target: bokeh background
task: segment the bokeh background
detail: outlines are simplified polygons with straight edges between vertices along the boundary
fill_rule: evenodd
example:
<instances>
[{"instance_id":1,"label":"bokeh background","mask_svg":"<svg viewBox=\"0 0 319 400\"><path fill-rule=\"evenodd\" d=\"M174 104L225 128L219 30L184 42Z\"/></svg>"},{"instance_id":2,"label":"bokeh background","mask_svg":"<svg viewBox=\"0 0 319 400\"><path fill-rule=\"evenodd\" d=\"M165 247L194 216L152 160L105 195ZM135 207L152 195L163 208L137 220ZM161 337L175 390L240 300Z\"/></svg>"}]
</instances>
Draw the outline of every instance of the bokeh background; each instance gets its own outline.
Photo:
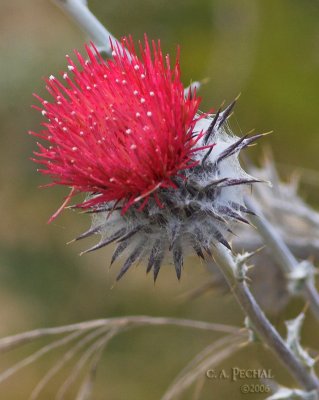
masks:
<instances>
[{"instance_id":1,"label":"bokeh background","mask_svg":"<svg viewBox=\"0 0 319 400\"><path fill-rule=\"evenodd\" d=\"M66 210L51 226L45 223L57 208L66 192L59 188L38 190L38 185L45 183L45 178L36 174L36 167L29 159L35 146L34 140L26 134L28 129L38 130L41 117L31 108L33 92L45 95L43 78L64 70L66 65L65 56L76 48L82 51L86 36L65 15L48 0L0 0L0 213L0 334L4 336L33 328L64 324L96 318L140 314L173 316L242 325L243 316L231 296L209 293L194 301L187 301L184 293L206 282L209 276L204 267L194 258L187 261L181 282L176 281L173 268L164 268L155 286L141 266L131 270L120 283L115 285L117 265L109 272L110 249L79 257L79 252L88 246L88 242L67 246L66 243L89 226L89 217ZM210 79L201 89L202 109L217 108L223 100L230 101L242 92L231 126L239 135L254 128L258 131L275 131L263 141L272 150L284 177L298 167L302 174L302 193L314 206L318 206L319 128L319 2L315 0L174 0L90 0L90 7L116 37L131 33L137 40L146 32L150 38L161 38L163 49L172 54L180 43L183 78L186 85L192 80ZM142 328L121 335L110 344L100 365L94 399L129 400L158 399L188 360L220 335L175 328ZM53 355L27 368L0 387L0 398L7 400L26 400L32 388L55 359ZM272 368L277 380L289 385L289 378L274 359L257 344L224 363L226 367L239 366ZM203 377L203 390L199 399L243 398L236 383L209 381ZM318 327L309 315L303 332L304 343L312 348L318 345ZM273 317L282 331L284 318L291 318L302 306L294 300L280 317ZM2 369L28 353L24 350L0 359ZM262 155L262 143L247 153L257 163ZM55 380L43 393L41 399L51 399L58 384ZM192 399L194 392L190 391L181 399ZM263 396L249 395L252 400Z\"/></svg>"}]
</instances>

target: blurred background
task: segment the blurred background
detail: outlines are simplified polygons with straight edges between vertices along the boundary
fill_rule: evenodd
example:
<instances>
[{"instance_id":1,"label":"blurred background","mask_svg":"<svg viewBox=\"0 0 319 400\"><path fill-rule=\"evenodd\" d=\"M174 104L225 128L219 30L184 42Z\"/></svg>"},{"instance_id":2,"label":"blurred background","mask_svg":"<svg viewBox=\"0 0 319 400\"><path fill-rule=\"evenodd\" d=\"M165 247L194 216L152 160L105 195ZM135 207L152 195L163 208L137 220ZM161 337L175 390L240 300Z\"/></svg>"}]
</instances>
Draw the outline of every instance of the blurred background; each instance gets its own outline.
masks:
<instances>
[{"instance_id":1,"label":"blurred background","mask_svg":"<svg viewBox=\"0 0 319 400\"><path fill-rule=\"evenodd\" d=\"M90 217L66 210L51 226L45 223L59 206L66 191L62 188L38 190L38 186L45 183L45 178L36 173L36 165L29 160L35 147L34 139L27 135L27 130L38 130L42 115L31 109L33 91L46 97L43 79L51 74L57 75L66 68L65 54L72 54L74 48L82 50L87 37L50 0L0 0L0 182L1 186L0 203L0 335L4 336L39 327L53 326L97 318L140 314L182 317L238 325L242 324L243 316L231 297L212 292L193 301L188 300L185 294L210 279L204 265L194 258L187 260L181 282L177 282L173 268L163 268L155 285L142 266L133 269L116 285L115 278L119 265L109 270L108 266L112 249L106 249L80 257L78 253L90 245L89 241L66 246L67 242L89 227ZM165 52L174 53L177 45L181 45L181 63L185 85L192 80L210 79L201 89L202 109L218 108L223 100L229 102L242 92L231 125L239 136L254 128L258 131L275 131L246 154L258 164L264 144L271 148L283 176L287 176L297 168L302 174L302 194L318 207L319 127L319 2L315 0L196 0L89 0L90 8L117 38L131 33L138 40L146 31L150 38L160 38ZM153 328L149 327L122 334L110 344L100 365L94 399L129 400L158 399L185 364L203 348L221 335L178 328ZM54 359L54 354L27 368L0 387L0 398L7 400L24 400ZM261 364L266 368L272 368L277 381L289 385L289 378L274 359L257 344L227 361L226 367L238 366L256 368ZM243 398L236 383L209 381L203 377L203 389L199 399ZM312 348L318 344L315 322L308 315L303 333L304 343ZM286 308L284 314L272 317L282 331L284 319L294 317L302 304L294 300ZM23 350L0 359L2 369L28 353ZM54 399L56 381L46 387L40 399ZM181 399L192 399L194 392L190 391ZM251 399L260 399L264 396L249 395Z\"/></svg>"}]
</instances>

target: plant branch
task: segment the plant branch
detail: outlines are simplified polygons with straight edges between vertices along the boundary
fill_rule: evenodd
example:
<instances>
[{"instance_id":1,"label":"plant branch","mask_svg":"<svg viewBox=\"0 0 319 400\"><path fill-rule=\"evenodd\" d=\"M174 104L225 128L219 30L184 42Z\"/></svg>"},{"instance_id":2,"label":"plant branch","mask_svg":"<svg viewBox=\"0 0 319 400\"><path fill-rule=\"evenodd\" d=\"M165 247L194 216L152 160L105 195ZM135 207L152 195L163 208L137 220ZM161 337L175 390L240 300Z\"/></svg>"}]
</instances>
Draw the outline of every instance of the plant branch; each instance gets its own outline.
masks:
<instances>
[{"instance_id":1,"label":"plant branch","mask_svg":"<svg viewBox=\"0 0 319 400\"><path fill-rule=\"evenodd\" d=\"M96 341L91 345L88 348L80 358L74 367L70 375L64 382L58 391L56 396L56 400L62 400L65 398L65 394L69 388L74 382L80 373L82 368L86 365L89 359L94 356L90 364L91 368L87 374L87 378L90 378L92 371L96 370L99 361L104 349L109 341L119 333L124 331L116 328L115 329L108 331L103 337Z\"/></svg>"},{"instance_id":2,"label":"plant branch","mask_svg":"<svg viewBox=\"0 0 319 400\"><path fill-rule=\"evenodd\" d=\"M193 359L180 373L161 398L161 400L172 400L180 397L182 393L200 377L204 376L210 368L218 366L222 362L231 356L242 347L245 343L242 338L233 335L229 335L223 337L207 347L207 348Z\"/></svg>"},{"instance_id":3,"label":"plant branch","mask_svg":"<svg viewBox=\"0 0 319 400\"><path fill-rule=\"evenodd\" d=\"M211 323L201 321L161 317L139 316L129 316L127 317L121 317L105 319L101 319L57 327L38 329L6 337L0 339L0 353L3 353L17 347L28 343L40 338L68 333L76 331L83 332L101 327L117 328L131 326L163 326L167 325L191 328L219 332L242 335L244 334L240 328L223 324Z\"/></svg>"},{"instance_id":4,"label":"plant branch","mask_svg":"<svg viewBox=\"0 0 319 400\"><path fill-rule=\"evenodd\" d=\"M101 328L92 332L84 337L68 350L64 353L62 357L54 364L52 368L49 369L44 376L36 386L33 390L30 396L30 400L36 400L41 392L49 381L63 368L65 364L69 361L84 347L93 340L102 335L107 333L107 328Z\"/></svg>"},{"instance_id":5,"label":"plant branch","mask_svg":"<svg viewBox=\"0 0 319 400\"><path fill-rule=\"evenodd\" d=\"M39 350L27 357L23 359L17 363L0 374L0 384L9 378L16 373L21 369L33 363L46 354L51 351L55 349L65 345L82 335L82 331L76 331L65 337L47 345L43 347Z\"/></svg>"},{"instance_id":6,"label":"plant branch","mask_svg":"<svg viewBox=\"0 0 319 400\"><path fill-rule=\"evenodd\" d=\"M87 6L85 1L81 0L53 0L54 3L60 7L63 11L74 19L78 24L84 32L86 32L99 48L101 48L110 56L112 52L111 43L119 43L117 40L104 26L94 15Z\"/></svg>"},{"instance_id":7,"label":"plant branch","mask_svg":"<svg viewBox=\"0 0 319 400\"><path fill-rule=\"evenodd\" d=\"M319 381L315 374L309 371L296 357L293 352L289 349L284 341L279 334L266 317L251 293L245 279L239 279L236 273L238 266L231 252L222 245L218 244L213 249L213 257L217 265L220 269L228 283L236 299L252 324L256 332L262 340L277 356L282 363L291 374L298 381L300 385L307 390L319 389ZM208 268L211 269L214 265L208 262Z\"/></svg>"}]
</instances>

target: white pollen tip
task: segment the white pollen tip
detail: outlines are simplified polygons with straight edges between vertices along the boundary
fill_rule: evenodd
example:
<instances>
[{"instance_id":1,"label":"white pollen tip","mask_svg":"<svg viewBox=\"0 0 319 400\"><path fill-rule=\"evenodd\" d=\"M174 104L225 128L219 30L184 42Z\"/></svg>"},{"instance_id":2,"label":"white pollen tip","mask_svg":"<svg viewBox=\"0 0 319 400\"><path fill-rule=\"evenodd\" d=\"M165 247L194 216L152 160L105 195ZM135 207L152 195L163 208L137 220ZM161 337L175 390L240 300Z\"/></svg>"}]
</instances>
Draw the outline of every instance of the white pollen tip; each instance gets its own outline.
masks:
<instances>
[{"instance_id":1,"label":"white pollen tip","mask_svg":"<svg viewBox=\"0 0 319 400\"><path fill-rule=\"evenodd\" d=\"M124 85L128 82L126 80L122 80L122 84Z\"/></svg>"},{"instance_id":2,"label":"white pollen tip","mask_svg":"<svg viewBox=\"0 0 319 400\"><path fill-rule=\"evenodd\" d=\"M140 101L142 104L145 103L146 100L143 98L141 98Z\"/></svg>"},{"instance_id":3,"label":"white pollen tip","mask_svg":"<svg viewBox=\"0 0 319 400\"><path fill-rule=\"evenodd\" d=\"M136 112L136 116L138 119L141 115L139 112Z\"/></svg>"},{"instance_id":4,"label":"white pollen tip","mask_svg":"<svg viewBox=\"0 0 319 400\"><path fill-rule=\"evenodd\" d=\"M74 146L73 148L72 146L72 151L77 151L78 149L78 148Z\"/></svg>"},{"instance_id":5,"label":"white pollen tip","mask_svg":"<svg viewBox=\"0 0 319 400\"><path fill-rule=\"evenodd\" d=\"M112 52L112 56L115 57L117 55L116 51L113 50Z\"/></svg>"},{"instance_id":6,"label":"white pollen tip","mask_svg":"<svg viewBox=\"0 0 319 400\"><path fill-rule=\"evenodd\" d=\"M133 150L137 148L138 147L134 144L133 144L129 147Z\"/></svg>"},{"instance_id":7,"label":"white pollen tip","mask_svg":"<svg viewBox=\"0 0 319 400\"><path fill-rule=\"evenodd\" d=\"M52 80L50 81L55 80L55 77L52 75L50 75L49 80Z\"/></svg>"},{"instance_id":8,"label":"white pollen tip","mask_svg":"<svg viewBox=\"0 0 319 400\"><path fill-rule=\"evenodd\" d=\"M149 94L151 95L149 96L153 96L151 97L155 96L155 94L152 90Z\"/></svg>"},{"instance_id":9,"label":"white pollen tip","mask_svg":"<svg viewBox=\"0 0 319 400\"><path fill-rule=\"evenodd\" d=\"M143 74L141 74L141 79L144 79L145 77L145 75Z\"/></svg>"},{"instance_id":10,"label":"white pollen tip","mask_svg":"<svg viewBox=\"0 0 319 400\"><path fill-rule=\"evenodd\" d=\"M68 65L68 69L69 71L73 71L75 69L74 66L70 65Z\"/></svg>"},{"instance_id":11,"label":"white pollen tip","mask_svg":"<svg viewBox=\"0 0 319 400\"><path fill-rule=\"evenodd\" d=\"M89 86L86 87L87 90L91 90L91 87Z\"/></svg>"},{"instance_id":12,"label":"white pollen tip","mask_svg":"<svg viewBox=\"0 0 319 400\"><path fill-rule=\"evenodd\" d=\"M125 133L126 131L126 134L131 134L132 132L132 130L130 129L126 129Z\"/></svg>"},{"instance_id":13,"label":"white pollen tip","mask_svg":"<svg viewBox=\"0 0 319 400\"><path fill-rule=\"evenodd\" d=\"M136 90L134 90L133 94L136 95L138 95L139 92Z\"/></svg>"},{"instance_id":14,"label":"white pollen tip","mask_svg":"<svg viewBox=\"0 0 319 400\"><path fill-rule=\"evenodd\" d=\"M44 117L47 113L45 110L42 110L41 113Z\"/></svg>"},{"instance_id":15,"label":"white pollen tip","mask_svg":"<svg viewBox=\"0 0 319 400\"><path fill-rule=\"evenodd\" d=\"M148 117L151 117L152 116L152 112L150 111L148 111L147 114Z\"/></svg>"},{"instance_id":16,"label":"white pollen tip","mask_svg":"<svg viewBox=\"0 0 319 400\"><path fill-rule=\"evenodd\" d=\"M139 70L140 66L139 68L139 65L135 65L134 68L135 70Z\"/></svg>"},{"instance_id":17,"label":"white pollen tip","mask_svg":"<svg viewBox=\"0 0 319 400\"><path fill-rule=\"evenodd\" d=\"M68 77L67 73L64 73L63 75L63 79L67 79Z\"/></svg>"}]
</instances>

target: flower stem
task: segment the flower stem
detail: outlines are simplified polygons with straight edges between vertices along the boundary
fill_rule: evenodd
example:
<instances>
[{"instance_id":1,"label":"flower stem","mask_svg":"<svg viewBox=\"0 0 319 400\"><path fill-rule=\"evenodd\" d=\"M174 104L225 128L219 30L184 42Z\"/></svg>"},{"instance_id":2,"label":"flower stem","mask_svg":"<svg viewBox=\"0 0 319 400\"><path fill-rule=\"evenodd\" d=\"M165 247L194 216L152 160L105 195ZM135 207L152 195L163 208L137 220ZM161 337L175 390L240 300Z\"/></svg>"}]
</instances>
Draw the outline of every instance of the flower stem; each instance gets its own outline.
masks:
<instances>
[{"instance_id":1,"label":"flower stem","mask_svg":"<svg viewBox=\"0 0 319 400\"><path fill-rule=\"evenodd\" d=\"M291 374L299 383L304 388L310 391L315 389L319 389L319 381L315 374L307 369L297 358L294 354L288 347L285 342L267 318L257 303L250 290L245 280L240 280L235 276L234 271L236 271L237 265L231 252L219 243L212 251L214 260L224 276L236 299L249 319L260 338L277 356L282 363ZM208 263L208 268L213 269L212 263Z\"/></svg>"},{"instance_id":2,"label":"flower stem","mask_svg":"<svg viewBox=\"0 0 319 400\"><path fill-rule=\"evenodd\" d=\"M53 0L54 3L58 5L61 9L75 20L81 28L81 29L85 31L98 47L101 47L110 56L112 51L110 40L111 40L113 44L118 43L116 39L103 25L94 15L89 9L86 4L86 1L82 0Z\"/></svg>"},{"instance_id":3,"label":"flower stem","mask_svg":"<svg viewBox=\"0 0 319 400\"><path fill-rule=\"evenodd\" d=\"M293 273L297 268L299 264L298 260L294 256L278 232L264 216L259 208L252 199L246 197L245 202L248 208L257 215L250 215L250 220L256 227L265 244L271 249L273 255L284 274L289 275ZM301 293L305 299L309 304L312 311L318 320L319 318L319 295L312 279L306 279L303 284Z\"/></svg>"}]
</instances>

